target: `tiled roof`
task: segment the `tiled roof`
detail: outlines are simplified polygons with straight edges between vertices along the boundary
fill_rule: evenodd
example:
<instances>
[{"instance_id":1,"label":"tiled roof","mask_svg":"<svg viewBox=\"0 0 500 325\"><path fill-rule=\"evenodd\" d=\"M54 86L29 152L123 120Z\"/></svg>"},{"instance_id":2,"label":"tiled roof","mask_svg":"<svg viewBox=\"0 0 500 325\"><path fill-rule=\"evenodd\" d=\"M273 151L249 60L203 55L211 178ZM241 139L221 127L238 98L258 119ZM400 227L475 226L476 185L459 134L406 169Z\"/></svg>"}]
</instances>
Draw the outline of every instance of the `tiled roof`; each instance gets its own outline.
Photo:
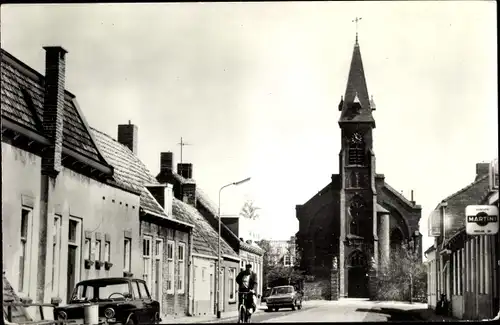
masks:
<instances>
[{"instance_id":1,"label":"tiled roof","mask_svg":"<svg viewBox=\"0 0 500 325\"><path fill-rule=\"evenodd\" d=\"M117 182L122 186L130 188L141 193L140 202L140 206L145 210L166 218L180 221L190 223L181 217L174 215L169 217L164 210L145 186L147 184L160 184L158 182L139 158L127 147L108 135L93 128L91 128L93 134L105 157L114 168L114 175Z\"/></svg>"},{"instance_id":2,"label":"tiled roof","mask_svg":"<svg viewBox=\"0 0 500 325\"><path fill-rule=\"evenodd\" d=\"M43 120L44 92L44 76L29 67L2 49L1 54L1 104L2 116L10 119L22 125L31 130L41 134L43 131L39 122ZM78 110L73 101L74 96L66 90L65 97L65 102L63 120L63 146L71 149L84 156L99 162L103 162L102 161L96 146L89 133L84 117ZM23 94L23 90L30 96L27 100ZM33 106L33 110L29 108L30 100Z\"/></svg>"},{"instance_id":3,"label":"tiled roof","mask_svg":"<svg viewBox=\"0 0 500 325\"><path fill-rule=\"evenodd\" d=\"M216 219L218 214L217 210L217 205L214 204L204 192L200 189L198 185L197 185L195 197L196 196L197 203L203 205ZM247 251L253 252L257 254L264 254L264 250L256 245L250 245L240 241L238 237L222 222L221 227L225 228L231 235L235 239L240 243L240 248L241 248ZM173 173L174 178L180 183L183 184L193 182L195 181L191 179L187 179L176 173ZM208 222L207 225L210 226Z\"/></svg>"},{"instance_id":4,"label":"tiled roof","mask_svg":"<svg viewBox=\"0 0 500 325\"><path fill-rule=\"evenodd\" d=\"M218 248L218 234L211 226L205 218L199 213L197 209L175 198L174 197L172 207L174 215L181 217L186 222L194 225L193 232L193 250L195 253L214 256L217 256ZM232 248L221 237L221 253L227 255L236 257L238 256Z\"/></svg>"},{"instance_id":5,"label":"tiled roof","mask_svg":"<svg viewBox=\"0 0 500 325\"><path fill-rule=\"evenodd\" d=\"M488 175L485 175L478 178L473 182L442 200L447 202L446 211L446 215L448 215L450 220L449 227L446 232L446 239L449 239L465 228L465 207L472 204L479 204L484 195L489 189ZM436 206L435 210L441 206L441 203Z\"/></svg>"},{"instance_id":6,"label":"tiled roof","mask_svg":"<svg viewBox=\"0 0 500 325\"><path fill-rule=\"evenodd\" d=\"M364 122L375 123L372 114L370 99L368 93L360 50L358 42L354 47L349 73L345 94L341 108L342 111L339 123L348 122L355 122L353 123ZM355 102L356 96L361 106L358 112L350 106Z\"/></svg>"},{"instance_id":7,"label":"tiled roof","mask_svg":"<svg viewBox=\"0 0 500 325\"><path fill-rule=\"evenodd\" d=\"M388 184L389 183L384 182L384 188L386 188L387 189L401 200L409 206L413 208L419 208L420 206L414 204L403 195L396 190Z\"/></svg>"}]
</instances>

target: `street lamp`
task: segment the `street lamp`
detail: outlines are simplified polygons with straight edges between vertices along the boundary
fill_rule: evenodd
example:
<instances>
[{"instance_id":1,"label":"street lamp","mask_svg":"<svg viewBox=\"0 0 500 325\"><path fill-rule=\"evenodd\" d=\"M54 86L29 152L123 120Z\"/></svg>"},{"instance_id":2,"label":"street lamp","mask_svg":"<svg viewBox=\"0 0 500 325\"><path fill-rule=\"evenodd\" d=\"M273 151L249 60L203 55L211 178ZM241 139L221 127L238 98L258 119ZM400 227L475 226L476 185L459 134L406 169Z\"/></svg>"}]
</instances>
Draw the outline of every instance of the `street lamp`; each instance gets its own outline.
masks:
<instances>
[{"instance_id":1,"label":"street lamp","mask_svg":"<svg viewBox=\"0 0 500 325\"><path fill-rule=\"evenodd\" d=\"M220 203L221 191L225 188L231 186L237 186L249 181L251 178L249 177L245 179L237 182L233 182L224 186L220 188L219 193L218 202L219 200L218 209L218 252L217 275L217 281L216 279L217 285L217 318L221 318L221 308L220 303L221 299L220 284L220 276L221 254L221 224Z\"/></svg>"}]
</instances>

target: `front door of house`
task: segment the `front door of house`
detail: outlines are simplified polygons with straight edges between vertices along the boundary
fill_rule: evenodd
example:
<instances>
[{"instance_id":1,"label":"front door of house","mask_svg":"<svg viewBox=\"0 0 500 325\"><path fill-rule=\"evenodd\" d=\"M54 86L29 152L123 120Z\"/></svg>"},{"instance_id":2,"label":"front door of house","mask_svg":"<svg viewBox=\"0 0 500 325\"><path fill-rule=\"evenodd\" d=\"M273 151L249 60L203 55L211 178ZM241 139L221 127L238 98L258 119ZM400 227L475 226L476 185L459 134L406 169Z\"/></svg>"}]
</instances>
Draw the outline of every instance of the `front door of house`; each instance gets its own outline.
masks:
<instances>
[{"instance_id":1,"label":"front door of house","mask_svg":"<svg viewBox=\"0 0 500 325\"><path fill-rule=\"evenodd\" d=\"M155 246L155 262L154 277L154 281L152 290L154 294L154 298L160 303L160 313L166 315L166 307L164 303L163 304L162 287L163 280L162 277L163 255L163 239L156 239Z\"/></svg>"}]
</instances>

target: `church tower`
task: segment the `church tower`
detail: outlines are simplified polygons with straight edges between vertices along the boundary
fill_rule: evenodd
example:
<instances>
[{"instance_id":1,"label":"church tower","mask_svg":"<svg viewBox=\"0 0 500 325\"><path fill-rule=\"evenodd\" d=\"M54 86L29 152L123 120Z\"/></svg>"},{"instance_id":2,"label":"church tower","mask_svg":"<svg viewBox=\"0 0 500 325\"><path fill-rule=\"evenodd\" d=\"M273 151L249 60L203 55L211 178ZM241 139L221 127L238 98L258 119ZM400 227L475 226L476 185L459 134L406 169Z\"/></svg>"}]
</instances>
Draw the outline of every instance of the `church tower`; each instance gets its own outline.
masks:
<instances>
[{"instance_id":1,"label":"church tower","mask_svg":"<svg viewBox=\"0 0 500 325\"><path fill-rule=\"evenodd\" d=\"M339 155L340 195L339 278L339 290L340 296L357 297L368 297L369 293L370 274L378 264L377 225L377 196L375 184L375 156L373 150L373 131L375 123L372 113L375 109L375 105L368 92L357 34L353 51L345 94L341 99L338 108L341 113L338 123L341 129L341 150Z\"/></svg>"}]
</instances>

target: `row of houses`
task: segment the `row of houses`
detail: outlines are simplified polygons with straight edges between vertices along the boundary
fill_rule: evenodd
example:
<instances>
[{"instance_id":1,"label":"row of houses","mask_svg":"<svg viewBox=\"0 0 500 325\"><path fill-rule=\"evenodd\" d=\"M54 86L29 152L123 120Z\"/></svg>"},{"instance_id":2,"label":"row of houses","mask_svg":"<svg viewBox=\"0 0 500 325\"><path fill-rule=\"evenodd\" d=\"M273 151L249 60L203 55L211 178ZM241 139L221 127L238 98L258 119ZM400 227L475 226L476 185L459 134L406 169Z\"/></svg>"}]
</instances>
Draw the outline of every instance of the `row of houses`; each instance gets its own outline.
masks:
<instances>
[{"instance_id":1,"label":"row of houses","mask_svg":"<svg viewBox=\"0 0 500 325\"><path fill-rule=\"evenodd\" d=\"M493 318L499 311L500 249L499 235L481 235L473 236L466 233L466 221L465 210L468 205L493 205L498 207L498 158L490 163L476 163L476 176L473 182L442 200L436 207L429 220L429 235L434 237L434 245L425 251L428 279L428 306L434 310L444 294L451 315L459 319L476 320Z\"/></svg>"},{"instance_id":2,"label":"row of houses","mask_svg":"<svg viewBox=\"0 0 500 325\"><path fill-rule=\"evenodd\" d=\"M218 224L217 209L199 188L193 178L193 164L179 163L175 172L172 152L159 153L161 169L155 177L137 156L138 127L130 123L118 126L117 139L89 126L74 94L65 89L66 51L60 47L44 47L46 54L45 76L39 73L6 51L1 49L2 180L3 264L4 300L19 300L43 303L59 302L65 304L70 299L74 285L81 280L103 277L134 277L146 280L153 298L160 302L163 315L214 315L217 295L216 271L218 251ZM261 279L263 250L255 243L243 239L226 225L222 224L220 287L222 312L236 310L236 275L246 263L251 263ZM19 317L38 317L33 313Z\"/></svg>"}]
</instances>

